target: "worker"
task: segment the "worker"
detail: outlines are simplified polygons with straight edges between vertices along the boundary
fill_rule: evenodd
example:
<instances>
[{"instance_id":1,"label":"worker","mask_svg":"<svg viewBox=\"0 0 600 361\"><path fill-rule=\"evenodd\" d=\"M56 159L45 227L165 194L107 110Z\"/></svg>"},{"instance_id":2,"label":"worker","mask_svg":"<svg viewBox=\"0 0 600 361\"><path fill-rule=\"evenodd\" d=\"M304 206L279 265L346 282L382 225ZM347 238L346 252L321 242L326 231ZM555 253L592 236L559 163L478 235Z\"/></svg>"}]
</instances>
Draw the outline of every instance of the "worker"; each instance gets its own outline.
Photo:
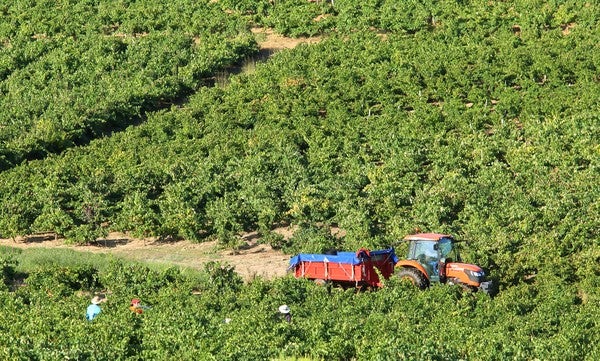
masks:
<instances>
[{"instance_id":1,"label":"worker","mask_svg":"<svg viewBox=\"0 0 600 361\"><path fill-rule=\"evenodd\" d=\"M135 298L131 300L131 301L129 309L133 312L137 314L142 314L144 311L145 307L141 305L141 300L136 298Z\"/></svg>"},{"instance_id":2,"label":"worker","mask_svg":"<svg viewBox=\"0 0 600 361\"><path fill-rule=\"evenodd\" d=\"M288 306L284 304L284 305L279 306L279 311L283 319L289 323L291 322L292 317L289 306Z\"/></svg>"},{"instance_id":3,"label":"worker","mask_svg":"<svg viewBox=\"0 0 600 361\"><path fill-rule=\"evenodd\" d=\"M91 321L95 318L101 313L101 309L99 305L103 302L107 300L106 299L103 295L95 295L91 300L91 304L87 307L86 314L86 320Z\"/></svg>"}]
</instances>

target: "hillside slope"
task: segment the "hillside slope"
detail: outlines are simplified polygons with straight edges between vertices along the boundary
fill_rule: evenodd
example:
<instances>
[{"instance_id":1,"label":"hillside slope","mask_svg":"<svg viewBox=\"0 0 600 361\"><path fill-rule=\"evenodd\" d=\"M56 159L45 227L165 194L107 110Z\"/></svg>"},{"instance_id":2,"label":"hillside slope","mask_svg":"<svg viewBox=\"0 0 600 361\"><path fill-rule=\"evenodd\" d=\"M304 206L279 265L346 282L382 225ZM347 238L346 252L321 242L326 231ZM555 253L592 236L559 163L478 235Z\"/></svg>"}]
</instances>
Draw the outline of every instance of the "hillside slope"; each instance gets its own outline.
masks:
<instances>
[{"instance_id":1,"label":"hillside slope","mask_svg":"<svg viewBox=\"0 0 600 361\"><path fill-rule=\"evenodd\" d=\"M330 289L290 277L256 278L246 284L230 266L212 262L192 277L179 268L153 269L143 264L114 260L101 266L90 256L18 264L27 255L4 247L0 256L0 359L197 359L246 360L309 357L313 359L468 360L595 360L600 358L600 201L600 106L600 8L592 2L556 1L325 1L287 0L115 1L12 2L0 6L0 102L0 238L10 238L52 231L75 245L95 244L113 232L162 243L183 240L243 251L247 233L284 254L395 245L401 237L416 230L452 233L464 241L463 259L481 265L501 286L496 298L435 284L423 293L393 277L378 292ZM264 35L251 32L259 26L290 37L318 35L320 40L268 55L256 46ZM94 291L110 294L98 322L85 322L82 311ZM140 318L126 308L134 296L154 306ZM281 322L276 313L281 304L292 306L293 323ZM281 226L296 230L287 238L277 233Z\"/></svg>"}]
</instances>

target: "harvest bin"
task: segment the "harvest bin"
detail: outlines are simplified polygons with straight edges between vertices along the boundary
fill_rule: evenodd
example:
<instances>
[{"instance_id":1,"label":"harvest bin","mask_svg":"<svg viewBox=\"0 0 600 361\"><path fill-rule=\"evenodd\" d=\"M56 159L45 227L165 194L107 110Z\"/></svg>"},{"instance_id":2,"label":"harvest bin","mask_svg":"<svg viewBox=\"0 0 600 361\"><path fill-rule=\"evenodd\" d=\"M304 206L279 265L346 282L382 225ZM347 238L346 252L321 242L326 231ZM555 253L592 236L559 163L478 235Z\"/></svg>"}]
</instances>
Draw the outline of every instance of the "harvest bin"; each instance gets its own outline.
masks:
<instances>
[{"instance_id":1,"label":"harvest bin","mask_svg":"<svg viewBox=\"0 0 600 361\"><path fill-rule=\"evenodd\" d=\"M293 271L296 278L305 278L323 282L328 282L350 286L360 287L362 286L381 287L382 283L376 270L386 279L390 277L394 272L394 267L398 260L393 248L370 251L366 249L360 249L356 252L337 252L334 254L298 254L290 259L289 271Z\"/></svg>"}]
</instances>

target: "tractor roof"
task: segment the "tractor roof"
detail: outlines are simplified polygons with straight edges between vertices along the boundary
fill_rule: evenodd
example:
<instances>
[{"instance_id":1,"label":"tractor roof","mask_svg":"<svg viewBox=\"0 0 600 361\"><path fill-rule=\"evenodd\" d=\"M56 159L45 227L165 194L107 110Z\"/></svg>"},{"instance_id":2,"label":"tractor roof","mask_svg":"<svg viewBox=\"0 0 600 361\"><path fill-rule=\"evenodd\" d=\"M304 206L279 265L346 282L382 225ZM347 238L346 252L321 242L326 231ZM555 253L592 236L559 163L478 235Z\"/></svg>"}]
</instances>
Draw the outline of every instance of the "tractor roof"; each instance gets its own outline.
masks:
<instances>
[{"instance_id":1,"label":"tractor roof","mask_svg":"<svg viewBox=\"0 0 600 361\"><path fill-rule=\"evenodd\" d=\"M452 238L452 236L451 235L436 233L417 233L419 234L414 234L404 237L404 240L411 241L438 241L442 238Z\"/></svg>"}]
</instances>

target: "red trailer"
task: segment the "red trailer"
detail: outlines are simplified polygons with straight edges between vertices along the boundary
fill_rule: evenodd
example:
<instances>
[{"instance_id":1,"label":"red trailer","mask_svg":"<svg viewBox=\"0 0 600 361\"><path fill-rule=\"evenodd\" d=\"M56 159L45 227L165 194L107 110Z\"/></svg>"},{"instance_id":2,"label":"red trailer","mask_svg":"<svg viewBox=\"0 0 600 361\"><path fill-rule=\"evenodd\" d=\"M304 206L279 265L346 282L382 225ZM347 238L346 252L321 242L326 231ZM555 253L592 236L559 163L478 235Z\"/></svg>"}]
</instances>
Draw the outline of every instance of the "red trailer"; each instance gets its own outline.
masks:
<instances>
[{"instance_id":1,"label":"red trailer","mask_svg":"<svg viewBox=\"0 0 600 361\"><path fill-rule=\"evenodd\" d=\"M354 252L337 252L334 254L299 254L291 258L288 270L293 271L296 278L305 278L314 280L317 282L328 282L345 286L364 287L362 286L379 287L383 286L376 270L386 279L390 277L394 272L394 266L398 261L393 248L370 251L364 248Z\"/></svg>"}]
</instances>

